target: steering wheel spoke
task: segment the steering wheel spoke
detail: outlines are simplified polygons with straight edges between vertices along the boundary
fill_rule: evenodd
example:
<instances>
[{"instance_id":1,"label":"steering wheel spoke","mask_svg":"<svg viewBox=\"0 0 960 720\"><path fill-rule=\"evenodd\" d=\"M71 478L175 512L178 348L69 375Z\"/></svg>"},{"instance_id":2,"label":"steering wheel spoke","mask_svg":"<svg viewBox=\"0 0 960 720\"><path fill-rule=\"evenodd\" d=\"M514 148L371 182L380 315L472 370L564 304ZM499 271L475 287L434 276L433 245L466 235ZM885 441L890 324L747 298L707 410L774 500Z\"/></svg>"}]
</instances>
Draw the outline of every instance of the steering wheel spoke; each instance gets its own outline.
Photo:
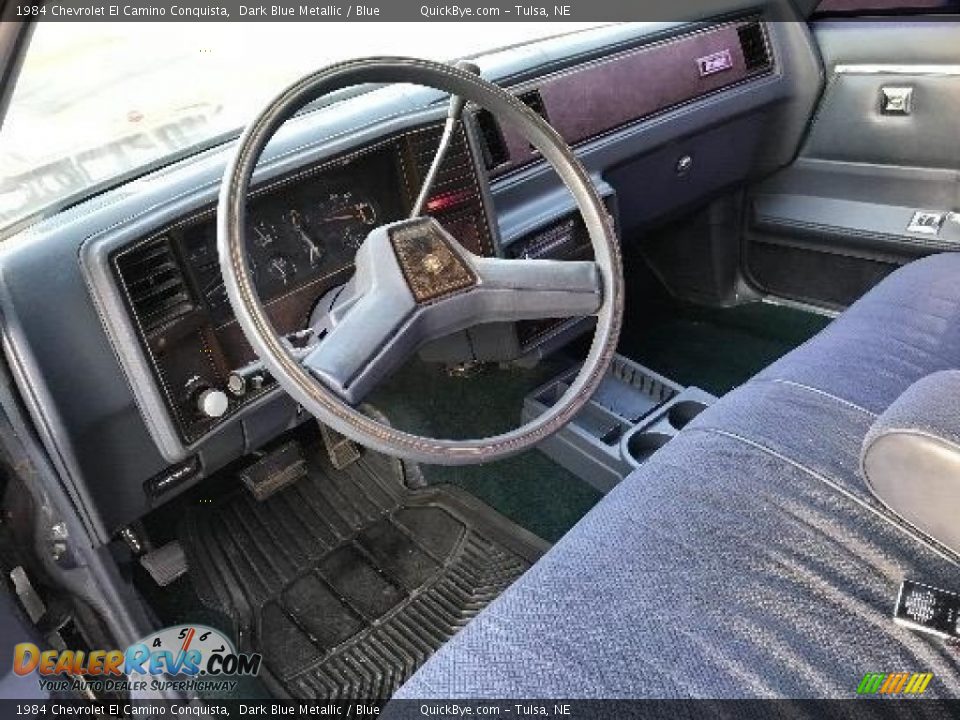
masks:
<instances>
[{"instance_id":1,"label":"steering wheel spoke","mask_svg":"<svg viewBox=\"0 0 960 720\"><path fill-rule=\"evenodd\" d=\"M405 334L401 331L410 316L408 311L381 295L372 294L358 300L340 322L325 334L322 338L301 360L305 368L346 401L353 405L358 404L375 385L397 368L409 351L400 347Z\"/></svg>"},{"instance_id":2,"label":"steering wheel spoke","mask_svg":"<svg viewBox=\"0 0 960 720\"><path fill-rule=\"evenodd\" d=\"M533 319L596 315L602 304L602 281L599 267L592 261L563 261L543 259L522 259L508 260L473 256L470 261L480 280L474 292L482 314L488 323L492 317L499 321L513 321Z\"/></svg>"}]
</instances>

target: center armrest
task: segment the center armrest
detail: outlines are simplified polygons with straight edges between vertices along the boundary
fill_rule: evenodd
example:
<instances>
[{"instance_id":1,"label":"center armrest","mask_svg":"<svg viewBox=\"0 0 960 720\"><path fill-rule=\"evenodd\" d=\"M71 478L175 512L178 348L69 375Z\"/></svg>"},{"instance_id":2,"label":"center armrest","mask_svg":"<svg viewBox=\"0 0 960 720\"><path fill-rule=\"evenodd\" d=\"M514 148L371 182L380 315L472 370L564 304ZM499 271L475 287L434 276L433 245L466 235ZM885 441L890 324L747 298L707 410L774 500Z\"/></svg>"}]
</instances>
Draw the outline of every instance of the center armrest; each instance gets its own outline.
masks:
<instances>
[{"instance_id":1,"label":"center armrest","mask_svg":"<svg viewBox=\"0 0 960 720\"><path fill-rule=\"evenodd\" d=\"M861 457L861 470L870 489L878 499L905 520L956 552L960 552L960 371L951 370L934 373L914 383L878 417L864 440Z\"/></svg>"}]
</instances>

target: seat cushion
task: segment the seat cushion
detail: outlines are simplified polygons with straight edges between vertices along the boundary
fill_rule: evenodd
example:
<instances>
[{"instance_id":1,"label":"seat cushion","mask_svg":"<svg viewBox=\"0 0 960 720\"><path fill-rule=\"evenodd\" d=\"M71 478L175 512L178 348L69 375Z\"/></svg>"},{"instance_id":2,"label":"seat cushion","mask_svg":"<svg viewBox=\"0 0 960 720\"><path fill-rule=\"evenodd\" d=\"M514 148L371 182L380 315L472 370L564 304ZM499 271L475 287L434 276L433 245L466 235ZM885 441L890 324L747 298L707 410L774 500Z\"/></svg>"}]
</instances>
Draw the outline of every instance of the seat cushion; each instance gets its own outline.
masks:
<instances>
[{"instance_id":1,"label":"seat cushion","mask_svg":"<svg viewBox=\"0 0 960 720\"><path fill-rule=\"evenodd\" d=\"M397 694L402 698L619 697L854 697L864 673L896 671L934 672L927 696L953 696L960 692L957 651L892 623L891 614L901 580L908 578L960 591L960 558L903 523L872 497L858 474L859 446L877 414L919 377L960 362L960 256L952 254L908 265L867 295L824 332L718 402L620 484L522 578L433 657Z\"/></svg>"},{"instance_id":2,"label":"seat cushion","mask_svg":"<svg viewBox=\"0 0 960 720\"><path fill-rule=\"evenodd\" d=\"M945 587L957 586L958 567L925 545L908 543L901 530L805 471L754 446L709 431L691 430L676 438L618 486L521 579L436 654L398 693L399 698L631 697L853 697L864 673L905 669L935 673L930 695L948 695L960 688L957 657L942 645L894 624L890 617L900 581L907 576Z\"/></svg>"},{"instance_id":3,"label":"seat cushion","mask_svg":"<svg viewBox=\"0 0 960 720\"><path fill-rule=\"evenodd\" d=\"M936 371L960 368L960 253L942 253L913 262L896 271L866 294L819 334L758 374L757 378L786 380L816 389L878 414L888 407L907 387L926 375Z\"/></svg>"}]
</instances>

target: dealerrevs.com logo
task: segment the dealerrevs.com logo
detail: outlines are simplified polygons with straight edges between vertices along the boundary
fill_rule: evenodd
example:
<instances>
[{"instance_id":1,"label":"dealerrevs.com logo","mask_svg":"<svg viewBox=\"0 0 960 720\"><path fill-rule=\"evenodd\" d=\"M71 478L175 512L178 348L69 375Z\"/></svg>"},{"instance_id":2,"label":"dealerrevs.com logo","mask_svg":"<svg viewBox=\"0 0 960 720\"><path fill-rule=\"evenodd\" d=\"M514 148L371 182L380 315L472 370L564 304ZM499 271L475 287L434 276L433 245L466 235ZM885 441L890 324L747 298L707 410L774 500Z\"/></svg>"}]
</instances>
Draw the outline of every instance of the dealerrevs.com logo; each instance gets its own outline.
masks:
<instances>
[{"instance_id":1,"label":"dealerrevs.com logo","mask_svg":"<svg viewBox=\"0 0 960 720\"><path fill-rule=\"evenodd\" d=\"M79 683L91 688L106 691L137 691L167 689L194 690L232 690L237 684L233 677L258 675L262 659L260 654L237 653L232 642L216 629L199 625L172 626L144 638L125 649L80 651L66 650L42 650L32 643L21 643L14 647L13 671L20 676L37 673L41 687L48 691L64 691L75 687Z\"/></svg>"}]
</instances>

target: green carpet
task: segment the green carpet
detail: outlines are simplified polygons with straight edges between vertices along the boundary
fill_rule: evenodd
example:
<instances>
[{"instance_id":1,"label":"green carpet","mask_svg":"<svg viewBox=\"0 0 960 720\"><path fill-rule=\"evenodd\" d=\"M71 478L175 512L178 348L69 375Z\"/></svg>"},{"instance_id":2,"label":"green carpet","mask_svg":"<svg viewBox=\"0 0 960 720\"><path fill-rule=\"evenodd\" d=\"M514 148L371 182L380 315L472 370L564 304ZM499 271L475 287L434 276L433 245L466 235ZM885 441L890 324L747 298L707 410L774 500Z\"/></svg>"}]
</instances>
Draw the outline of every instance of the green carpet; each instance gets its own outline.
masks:
<instances>
[{"instance_id":1,"label":"green carpet","mask_svg":"<svg viewBox=\"0 0 960 720\"><path fill-rule=\"evenodd\" d=\"M827 317L787 307L758 302L732 308L712 308L665 301L642 316L627 317L619 350L632 359L686 386L693 385L719 396L742 384L759 371L823 329L831 321Z\"/></svg>"},{"instance_id":2,"label":"green carpet","mask_svg":"<svg viewBox=\"0 0 960 720\"><path fill-rule=\"evenodd\" d=\"M386 415L395 426L408 431L441 438L459 439L499 434L518 425L524 396L571 365L573 361L545 361L533 369L511 368L488 368L471 377L451 377L439 367L415 361L409 364L375 392L368 402ZM451 483L464 489L523 527L550 542L556 541L602 497L601 493L536 450L509 459L482 465L457 467L421 466L428 483Z\"/></svg>"}]
</instances>

